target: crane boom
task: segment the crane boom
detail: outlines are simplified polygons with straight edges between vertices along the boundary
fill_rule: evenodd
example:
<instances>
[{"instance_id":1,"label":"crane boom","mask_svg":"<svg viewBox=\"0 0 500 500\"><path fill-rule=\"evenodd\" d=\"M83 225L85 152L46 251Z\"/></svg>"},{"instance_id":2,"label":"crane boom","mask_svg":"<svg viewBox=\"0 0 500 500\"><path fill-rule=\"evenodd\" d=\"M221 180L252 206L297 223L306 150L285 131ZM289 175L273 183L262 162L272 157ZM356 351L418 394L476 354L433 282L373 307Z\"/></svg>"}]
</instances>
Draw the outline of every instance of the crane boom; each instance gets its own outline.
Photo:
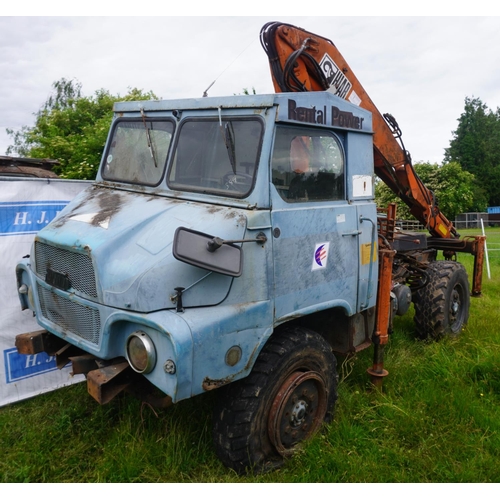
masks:
<instances>
[{"instance_id":1,"label":"crane boom","mask_svg":"<svg viewBox=\"0 0 500 500\"><path fill-rule=\"evenodd\" d=\"M373 122L374 164L375 172L388 187L409 207L411 212L427 229L435 238L455 238L459 236L453 225L440 211L433 192L424 185L413 168L410 155L405 149L401 139L401 132L395 119L390 114L382 115L379 111L335 45L329 40L294 26L275 22L265 24L261 31L261 43L269 58L275 92L329 91L371 112Z\"/></svg>"}]
</instances>

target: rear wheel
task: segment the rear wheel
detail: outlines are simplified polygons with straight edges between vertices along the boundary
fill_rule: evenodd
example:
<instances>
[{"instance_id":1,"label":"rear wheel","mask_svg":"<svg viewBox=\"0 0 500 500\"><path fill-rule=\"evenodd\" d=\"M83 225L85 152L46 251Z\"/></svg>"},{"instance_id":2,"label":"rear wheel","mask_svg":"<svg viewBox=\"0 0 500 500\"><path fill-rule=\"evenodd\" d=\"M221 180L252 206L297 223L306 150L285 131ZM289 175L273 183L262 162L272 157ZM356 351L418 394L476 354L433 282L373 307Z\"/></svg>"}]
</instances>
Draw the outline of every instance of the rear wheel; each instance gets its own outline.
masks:
<instances>
[{"instance_id":1,"label":"rear wheel","mask_svg":"<svg viewBox=\"0 0 500 500\"><path fill-rule=\"evenodd\" d=\"M263 348L249 376L220 390L214 414L214 441L217 454L224 464L240 473L249 468L259 471L277 467L305 441L314 435L324 421L332 418L334 405L337 397L336 361L329 345L320 335L299 327L288 329L274 335Z\"/></svg>"},{"instance_id":2,"label":"rear wheel","mask_svg":"<svg viewBox=\"0 0 500 500\"><path fill-rule=\"evenodd\" d=\"M470 296L468 278L465 268L459 263L452 261L437 261L431 263L428 268L429 282L425 287L415 292L414 302L415 306L415 312L414 321L418 337L422 339L432 339L437 340L447 335L452 336L457 336L467 322L469 314Z\"/></svg>"}]
</instances>

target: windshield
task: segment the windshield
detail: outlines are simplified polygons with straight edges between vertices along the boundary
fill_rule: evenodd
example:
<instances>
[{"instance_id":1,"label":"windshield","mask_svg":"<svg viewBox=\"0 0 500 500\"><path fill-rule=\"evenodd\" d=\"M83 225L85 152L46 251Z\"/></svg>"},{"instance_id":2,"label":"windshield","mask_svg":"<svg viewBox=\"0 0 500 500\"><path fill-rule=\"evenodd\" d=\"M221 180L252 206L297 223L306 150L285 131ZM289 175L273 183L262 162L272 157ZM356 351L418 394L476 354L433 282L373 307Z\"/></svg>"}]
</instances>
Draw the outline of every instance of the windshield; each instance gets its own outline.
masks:
<instances>
[{"instance_id":1,"label":"windshield","mask_svg":"<svg viewBox=\"0 0 500 500\"><path fill-rule=\"evenodd\" d=\"M104 179L108 180L149 185L158 185L163 175L164 169L174 127L172 122L167 121L145 120L136 121L121 121L115 126L110 146L106 154L106 159L102 175Z\"/></svg>"},{"instance_id":2,"label":"windshield","mask_svg":"<svg viewBox=\"0 0 500 500\"><path fill-rule=\"evenodd\" d=\"M259 119L203 120L187 120L181 128L172 165L169 172L168 183L170 188L179 190L209 192L222 196L244 197L251 191L253 184L260 152L262 129L262 123Z\"/></svg>"}]
</instances>

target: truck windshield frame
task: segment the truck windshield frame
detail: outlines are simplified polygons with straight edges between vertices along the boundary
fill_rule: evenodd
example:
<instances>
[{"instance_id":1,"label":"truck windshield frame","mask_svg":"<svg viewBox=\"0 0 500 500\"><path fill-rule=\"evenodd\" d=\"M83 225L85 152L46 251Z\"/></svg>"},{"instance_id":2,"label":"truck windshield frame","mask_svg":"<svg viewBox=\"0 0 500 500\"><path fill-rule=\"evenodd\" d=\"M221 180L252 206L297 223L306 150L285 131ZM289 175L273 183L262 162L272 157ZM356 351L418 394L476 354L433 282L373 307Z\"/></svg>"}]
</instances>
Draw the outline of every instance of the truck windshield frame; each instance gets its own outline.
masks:
<instances>
[{"instance_id":1,"label":"truck windshield frame","mask_svg":"<svg viewBox=\"0 0 500 500\"><path fill-rule=\"evenodd\" d=\"M167 185L171 190L199 192L234 198L245 198L253 189L262 146L264 123L260 118L248 117L203 118L188 118L182 123L178 132L174 151L168 173ZM229 136L227 130L231 131Z\"/></svg>"},{"instance_id":2,"label":"truck windshield frame","mask_svg":"<svg viewBox=\"0 0 500 500\"><path fill-rule=\"evenodd\" d=\"M145 118L143 119L127 119L117 120L114 125L111 139L105 154L105 159L102 169L102 176L104 180L151 186L157 186L162 181L175 127L174 120Z\"/></svg>"}]
</instances>

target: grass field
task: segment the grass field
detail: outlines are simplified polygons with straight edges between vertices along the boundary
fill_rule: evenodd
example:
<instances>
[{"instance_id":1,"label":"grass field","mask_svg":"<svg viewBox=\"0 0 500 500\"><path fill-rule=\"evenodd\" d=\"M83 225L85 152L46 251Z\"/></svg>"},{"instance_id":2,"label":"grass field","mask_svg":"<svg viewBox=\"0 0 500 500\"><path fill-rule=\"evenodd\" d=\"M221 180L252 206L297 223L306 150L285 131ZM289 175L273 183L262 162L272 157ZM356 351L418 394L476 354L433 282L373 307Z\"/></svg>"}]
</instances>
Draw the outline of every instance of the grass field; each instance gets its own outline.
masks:
<instances>
[{"instance_id":1,"label":"grass field","mask_svg":"<svg viewBox=\"0 0 500 500\"><path fill-rule=\"evenodd\" d=\"M215 395L208 394L182 402L167 410L155 410L126 395L101 408L87 393L85 384L80 384L0 409L0 481L5 482L278 482L286 483L341 482L497 483L500 478L500 229L490 228L487 232L491 279L484 275L482 297L472 299L469 325L457 339L446 339L437 343L424 343L414 339L411 315L398 319L386 353L385 365L390 374L385 380L382 393L371 389L366 371L373 361L371 348L350 359L339 359L340 371L339 399L334 421L330 424L280 470L261 475L238 476L220 464L214 453L211 440L211 410ZM471 271L472 256L460 255L458 259Z\"/></svg>"}]
</instances>

